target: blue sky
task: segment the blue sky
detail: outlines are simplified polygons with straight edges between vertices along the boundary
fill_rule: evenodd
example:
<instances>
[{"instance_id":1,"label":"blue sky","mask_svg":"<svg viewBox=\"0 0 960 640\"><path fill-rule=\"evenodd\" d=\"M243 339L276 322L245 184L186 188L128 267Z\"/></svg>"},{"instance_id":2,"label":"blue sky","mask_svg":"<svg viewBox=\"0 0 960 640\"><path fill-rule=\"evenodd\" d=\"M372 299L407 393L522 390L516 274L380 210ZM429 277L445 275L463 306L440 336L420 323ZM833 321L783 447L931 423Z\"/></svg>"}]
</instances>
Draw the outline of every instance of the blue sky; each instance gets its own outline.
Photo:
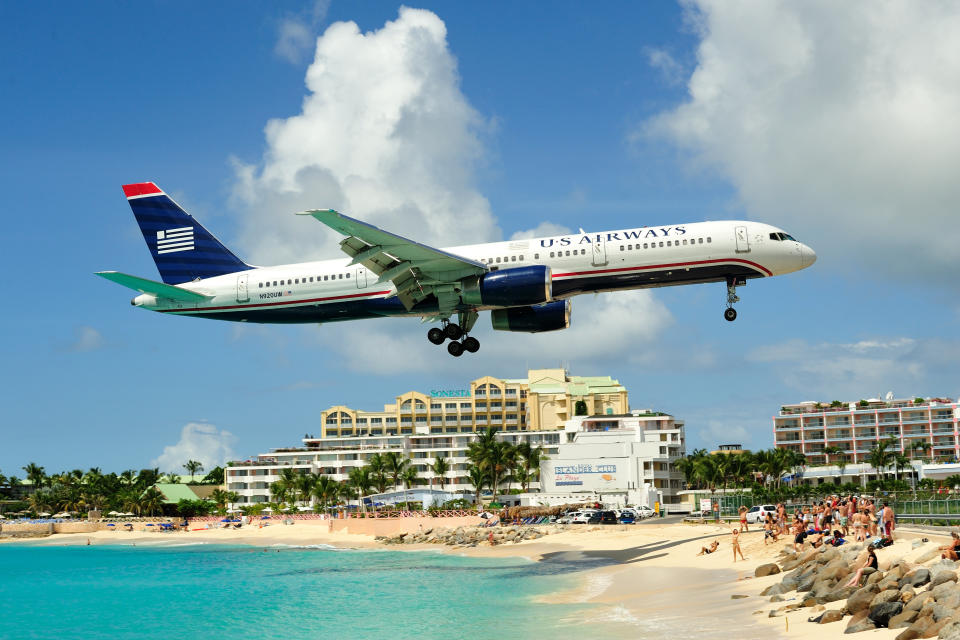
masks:
<instances>
[{"instance_id":1,"label":"blue sky","mask_svg":"<svg viewBox=\"0 0 960 640\"><path fill-rule=\"evenodd\" d=\"M98 466L110 471L156 463L174 472L180 458L248 457L319 430L319 412L335 403L373 410L409 389L461 388L479 375L522 377L528 367L567 366L572 374L614 376L629 388L632 406L662 409L687 419L690 447L737 441L753 448L771 447L771 416L784 402L867 398L892 390L898 397L959 395L957 169L960 158L955 7L915 11L912 4L700 2L620 4L595 10L582 4L422 3L407 11L392 3L100 3L45 11L24 3L0 6L2 169L5 218L6 311L0 318L5 415L0 425L0 471L12 475L31 460L52 469ZM724 287L712 285L576 298L571 330L553 335L496 334L480 319L481 353L456 360L426 342L418 321L370 321L318 327L253 327L162 316L129 307L130 293L92 275L103 268L157 277L119 185L153 179L242 257L261 263L338 257L334 235L291 214L298 208L334 206L402 234L441 245L502 238L539 228L603 229L727 218L756 219L778 224L818 251L813 269L745 286L736 323L723 322ZM417 126L383 132L376 113L406 113Z\"/></svg>"}]
</instances>

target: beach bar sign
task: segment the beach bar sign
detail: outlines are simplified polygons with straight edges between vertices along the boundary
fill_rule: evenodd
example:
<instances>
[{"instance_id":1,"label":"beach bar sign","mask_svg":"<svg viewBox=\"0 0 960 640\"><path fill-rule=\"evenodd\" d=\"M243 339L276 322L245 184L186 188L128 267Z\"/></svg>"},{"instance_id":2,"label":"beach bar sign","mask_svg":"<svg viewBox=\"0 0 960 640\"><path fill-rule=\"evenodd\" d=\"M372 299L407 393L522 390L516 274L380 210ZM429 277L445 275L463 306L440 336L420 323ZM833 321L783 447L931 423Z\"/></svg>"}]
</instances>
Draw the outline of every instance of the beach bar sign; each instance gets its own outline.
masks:
<instances>
[{"instance_id":1,"label":"beach bar sign","mask_svg":"<svg viewBox=\"0 0 960 640\"><path fill-rule=\"evenodd\" d=\"M570 486L584 487L588 489L599 489L614 486L617 478L617 465L606 463L580 463L568 465L555 465L554 470L554 483L556 487Z\"/></svg>"}]
</instances>

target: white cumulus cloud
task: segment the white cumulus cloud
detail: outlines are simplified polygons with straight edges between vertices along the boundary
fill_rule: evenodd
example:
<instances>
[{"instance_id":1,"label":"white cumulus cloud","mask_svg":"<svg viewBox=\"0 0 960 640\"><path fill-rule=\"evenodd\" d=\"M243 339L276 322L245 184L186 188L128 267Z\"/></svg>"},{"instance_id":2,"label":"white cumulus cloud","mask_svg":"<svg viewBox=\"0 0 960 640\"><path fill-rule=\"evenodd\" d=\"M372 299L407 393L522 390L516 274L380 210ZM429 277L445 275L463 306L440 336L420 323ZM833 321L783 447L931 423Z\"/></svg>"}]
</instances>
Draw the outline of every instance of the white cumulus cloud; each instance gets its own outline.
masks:
<instances>
[{"instance_id":1,"label":"white cumulus cloud","mask_svg":"<svg viewBox=\"0 0 960 640\"><path fill-rule=\"evenodd\" d=\"M960 187L955 168L960 165L960 53L956 35L960 30L960 4L948 2L917 3L910 0L773 2L763 0L691 0L684 6L700 37L696 67L688 79L689 100L641 125L635 134L665 137L686 151L697 165L717 170L731 181L750 216L783 226L811 244L825 261L866 265L891 278L931 277L956 285L955 273L960 265L960 226L955 224ZM653 64L671 65L660 55Z\"/></svg>"},{"instance_id":2,"label":"white cumulus cloud","mask_svg":"<svg viewBox=\"0 0 960 640\"><path fill-rule=\"evenodd\" d=\"M545 221L540 223L535 227L531 229L517 231L511 235L510 240L518 240L558 236L569 235L572 231L565 226Z\"/></svg>"},{"instance_id":3,"label":"white cumulus cloud","mask_svg":"<svg viewBox=\"0 0 960 640\"><path fill-rule=\"evenodd\" d=\"M299 115L270 121L266 127L266 151L257 165L236 162L235 200L244 211L241 239L255 262L274 263L339 256L339 236L311 219L291 215L306 208L333 208L381 227L436 246L498 239L500 235L486 199L476 189L474 171L485 152L480 136L487 124L461 93L456 61L448 47L445 24L430 11L401 8L397 19L372 32L363 33L354 22L334 22L316 41L315 57L306 74L307 91Z\"/></svg>"},{"instance_id":4,"label":"white cumulus cloud","mask_svg":"<svg viewBox=\"0 0 960 640\"><path fill-rule=\"evenodd\" d=\"M183 464L190 460L196 460L202 463L205 471L223 465L225 461L234 458L233 446L236 438L230 431L218 429L215 425L207 423L196 423L190 422L182 428L178 442L172 445L166 446L161 454L150 462L152 466L160 468L161 472L183 473Z\"/></svg>"},{"instance_id":5,"label":"white cumulus cloud","mask_svg":"<svg viewBox=\"0 0 960 640\"><path fill-rule=\"evenodd\" d=\"M292 64L299 64L309 52L314 42L315 30L326 17L331 0L316 0L311 7L299 14L288 15L279 22L278 29L278 36L274 50L275 54Z\"/></svg>"}]
</instances>

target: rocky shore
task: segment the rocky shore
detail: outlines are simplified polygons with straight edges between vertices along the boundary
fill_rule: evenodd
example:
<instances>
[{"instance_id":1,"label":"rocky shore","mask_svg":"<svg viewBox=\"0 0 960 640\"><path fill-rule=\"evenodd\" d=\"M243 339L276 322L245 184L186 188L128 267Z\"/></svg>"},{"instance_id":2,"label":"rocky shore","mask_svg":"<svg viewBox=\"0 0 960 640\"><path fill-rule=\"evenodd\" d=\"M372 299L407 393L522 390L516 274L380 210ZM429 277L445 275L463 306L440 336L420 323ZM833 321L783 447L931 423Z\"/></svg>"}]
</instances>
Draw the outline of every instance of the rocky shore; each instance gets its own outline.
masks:
<instances>
[{"instance_id":1,"label":"rocky shore","mask_svg":"<svg viewBox=\"0 0 960 640\"><path fill-rule=\"evenodd\" d=\"M936 543L914 540L909 553L899 558L890 558L880 563L880 570L866 569L858 586L843 587L864 558L865 545L808 549L798 553L789 547L780 552L780 561L757 566L754 576L761 577L782 573L784 578L761 591L775 606L765 612L770 617L779 617L797 609L808 608L812 614L808 621L823 624L845 622L845 633L855 633L879 628L904 629L895 640L910 640L936 637L953 640L960 640L960 587L958 583L958 563L942 559Z\"/></svg>"},{"instance_id":2,"label":"rocky shore","mask_svg":"<svg viewBox=\"0 0 960 640\"><path fill-rule=\"evenodd\" d=\"M534 540L567 530L566 525L551 525L547 526L529 526L485 527L480 526L430 529L414 533L403 533L393 536L378 536L374 539L383 544L391 545L434 544L451 546L472 547L482 544L490 544L492 538L493 545L510 544L528 540Z\"/></svg>"}]
</instances>

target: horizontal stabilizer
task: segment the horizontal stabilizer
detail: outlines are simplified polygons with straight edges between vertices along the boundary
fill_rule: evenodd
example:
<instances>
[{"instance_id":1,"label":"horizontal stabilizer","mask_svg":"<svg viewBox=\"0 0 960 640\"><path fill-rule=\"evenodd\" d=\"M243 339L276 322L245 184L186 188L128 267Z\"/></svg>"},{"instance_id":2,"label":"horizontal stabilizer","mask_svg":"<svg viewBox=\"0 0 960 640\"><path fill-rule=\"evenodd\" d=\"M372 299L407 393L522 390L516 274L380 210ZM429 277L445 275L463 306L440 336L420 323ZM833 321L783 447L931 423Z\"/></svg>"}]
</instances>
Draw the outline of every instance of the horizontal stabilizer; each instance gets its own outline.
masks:
<instances>
[{"instance_id":1,"label":"horizontal stabilizer","mask_svg":"<svg viewBox=\"0 0 960 640\"><path fill-rule=\"evenodd\" d=\"M197 302L209 299L213 297L175 286L135 276L114 271L105 271L95 273L106 279L139 292L165 298L186 302Z\"/></svg>"}]
</instances>

